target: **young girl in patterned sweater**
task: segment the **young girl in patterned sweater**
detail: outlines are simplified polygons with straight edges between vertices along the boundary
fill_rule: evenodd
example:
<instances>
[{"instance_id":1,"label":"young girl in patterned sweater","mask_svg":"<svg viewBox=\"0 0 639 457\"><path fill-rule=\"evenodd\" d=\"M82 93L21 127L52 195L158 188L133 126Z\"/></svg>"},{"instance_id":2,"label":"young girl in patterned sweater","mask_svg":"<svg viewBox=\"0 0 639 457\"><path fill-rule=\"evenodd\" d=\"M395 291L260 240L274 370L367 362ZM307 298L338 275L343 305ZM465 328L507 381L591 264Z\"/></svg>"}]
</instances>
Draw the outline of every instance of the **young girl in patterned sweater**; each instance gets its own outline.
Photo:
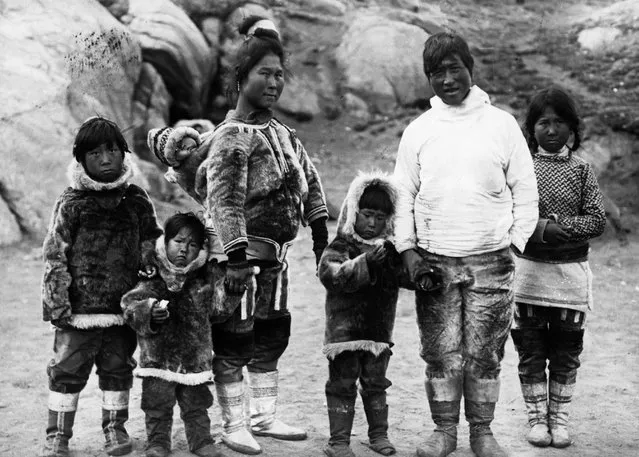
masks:
<instances>
[{"instance_id":1,"label":"young girl in patterned sweater","mask_svg":"<svg viewBox=\"0 0 639 457\"><path fill-rule=\"evenodd\" d=\"M519 356L519 377L531 428L526 440L537 446L567 447L572 443L568 431L568 409L574 390L580 354L582 350L586 313L592 307L592 275L588 264L589 240L602 234L606 222L602 198L594 172L590 164L573 154L580 147L580 123L574 103L566 93L556 88L548 88L535 95L529 106L525 122L525 131L533 157L539 192L539 221L523 252L516 252L515 317L511 333ZM546 367L548 360L549 382L547 386Z\"/></svg>"}]
</instances>

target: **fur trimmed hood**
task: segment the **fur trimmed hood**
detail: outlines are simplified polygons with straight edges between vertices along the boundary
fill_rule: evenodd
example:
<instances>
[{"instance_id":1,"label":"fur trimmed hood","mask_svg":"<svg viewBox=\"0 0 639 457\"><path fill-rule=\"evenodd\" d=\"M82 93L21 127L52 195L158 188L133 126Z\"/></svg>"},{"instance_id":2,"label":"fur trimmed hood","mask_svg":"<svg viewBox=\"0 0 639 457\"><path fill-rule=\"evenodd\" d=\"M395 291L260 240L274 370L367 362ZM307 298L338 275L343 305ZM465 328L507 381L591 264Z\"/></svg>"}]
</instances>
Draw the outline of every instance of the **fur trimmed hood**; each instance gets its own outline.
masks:
<instances>
[{"instance_id":1,"label":"fur trimmed hood","mask_svg":"<svg viewBox=\"0 0 639 457\"><path fill-rule=\"evenodd\" d=\"M194 260L184 267L179 267L170 262L167 256L164 234L156 240L156 252L157 256L159 273L166 284L168 290L172 292L179 292L182 288L189 274L205 265L208 257L208 249L206 245L201 249L198 255Z\"/></svg>"},{"instance_id":2,"label":"fur trimmed hood","mask_svg":"<svg viewBox=\"0 0 639 457\"><path fill-rule=\"evenodd\" d=\"M342 236L351 237L358 242L366 244L376 244L380 239L393 241L397 203L399 198L399 188L396 184L391 176L380 171L375 171L367 173L360 172L350 185L345 199L342 205L338 219L337 229L337 233ZM365 240L358 235L355 231L356 216L359 209L359 201L366 188L373 185L379 186L389 195L393 208L383 232L376 239Z\"/></svg>"},{"instance_id":3,"label":"fur trimmed hood","mask_svg":"<svg viewBox=\"0 0 639 457\"><path fill-rule=\"evenodd\" d=\"M82 164L73 159L67 169L67 177L70 185L73 189L80 190L105 191L122 187L128 185L129 180L134 176L141 174L138 168L129 156L125 154L123 164L123 172L119 178L115 181L107 183L94 180L88 175Z\"/></svg>"}]
</instances>

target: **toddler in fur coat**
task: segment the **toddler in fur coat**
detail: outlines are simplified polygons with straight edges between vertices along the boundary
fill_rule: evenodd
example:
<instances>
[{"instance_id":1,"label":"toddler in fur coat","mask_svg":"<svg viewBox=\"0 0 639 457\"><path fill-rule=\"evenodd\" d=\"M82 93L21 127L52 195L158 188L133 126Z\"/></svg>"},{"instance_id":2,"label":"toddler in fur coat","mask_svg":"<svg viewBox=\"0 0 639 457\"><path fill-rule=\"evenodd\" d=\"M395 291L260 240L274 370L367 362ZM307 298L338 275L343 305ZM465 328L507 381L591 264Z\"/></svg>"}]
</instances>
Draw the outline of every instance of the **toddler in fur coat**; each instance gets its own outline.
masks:
<instances>
[{"instance_id":1,"label":"toddler in fur coat","mask_svg":"<svg viewBox=\"0 0 639 457\"><path fill-rule=\"evenodd\" d=\"M369 448L383 455L390 455L396 452L388 437L388 407L386 403L386 390L392 383L385 377L391 353L393 331L399 286L412 288L403 269L401 259L392 242L398 189L386 174L359 174L351 184L338 219L337 235L324 251L319 264L318 275L326 290L326 319L324 353L329 360L329 378L325 387L329 419L330 439L323 452L330 457L354 457L349 445L357 392L355 383L360 382L362 399L368 423ZM423 281L432 285L435 278L430 271L422 275Z\"/></svg>"},{"instance_id":2,"label":"toddler in fur coat","mask_svg":"<svg viewBox=\"0 0 639 457\"><path fill-rule=\"evenodd\" d=\"M135 374L143 379L141 406L145 414L147 436L146 457L164 457L170 455L171 443L172 413L175 403L179 404L190 452L203 457L222 456L214 444L210 431L210 421L207 410L213 404L213 398L207 384L211 381L212 346L210 318L212 298L211 287L207 278L206 262L208 253L205 227L193 213L178 213L168 219L165 225L165 234L156 242L157 275L139 282L137 286L121 299L125 320L137 333L140 347L140 365Z\"/></svg>"}]
</instances>

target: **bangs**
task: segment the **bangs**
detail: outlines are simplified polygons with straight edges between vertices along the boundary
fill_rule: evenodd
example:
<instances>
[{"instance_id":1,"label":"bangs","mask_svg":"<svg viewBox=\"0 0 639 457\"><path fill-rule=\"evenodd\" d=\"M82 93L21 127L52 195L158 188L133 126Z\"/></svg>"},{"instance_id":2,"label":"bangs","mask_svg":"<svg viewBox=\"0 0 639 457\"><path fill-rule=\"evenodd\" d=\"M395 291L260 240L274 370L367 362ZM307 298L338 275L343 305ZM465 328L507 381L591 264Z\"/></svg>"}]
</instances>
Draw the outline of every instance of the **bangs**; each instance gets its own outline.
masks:
<instances>
[{"instance_id":1,"label":"bangs","mask_svg":"<svg viewBox=\"0 0 639 457\"><path fill-rule=\"evenodd\" d=\"M393 214L393 205L389 194L379 186L375 185L366 188L362 194L358 205L360 210L364 209L368 209L381 211L388 215Z\"/></svg>"},{"instance_id":2,"label":"bangs","mask_svg":"<svg viewBox=\"0 0 639 457\"><path fill-rule=\"evenodd\" d=\"M117 125L113 122L103 118L95 117L85 122L80 128L75 138L73 153L76 160L82 162L86 153L105 143L108 147L117 146L123 154L128 151L128 145Z\"/></svg>"}]
</instances>

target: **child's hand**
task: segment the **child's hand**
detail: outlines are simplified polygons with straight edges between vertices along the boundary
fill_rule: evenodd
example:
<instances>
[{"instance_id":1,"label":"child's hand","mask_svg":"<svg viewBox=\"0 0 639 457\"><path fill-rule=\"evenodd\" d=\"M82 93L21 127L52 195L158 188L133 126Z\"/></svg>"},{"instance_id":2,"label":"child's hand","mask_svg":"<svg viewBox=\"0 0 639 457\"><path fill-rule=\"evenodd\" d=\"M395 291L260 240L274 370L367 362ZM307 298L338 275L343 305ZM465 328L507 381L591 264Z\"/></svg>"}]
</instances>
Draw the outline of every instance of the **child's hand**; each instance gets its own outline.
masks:
<instances>
[{"instance_id":1,"label":"child's hand","mask_svg":"<svg viewBox=\"0 0 639 457\"><path fill-rule=\"evenodd\" d=\"M186 137L179 143L179 148L175 155L176 159L181 162L190 156L194 148L198 146L196 141L192 138Z\"/></svg>"},{"instance_id":2,"label":"child's hand","mask_svg":"<svg viewBox=\"0 0 639 457\"><path fill-rule=\"evenodd\" d=\"M550 244L559 244L564 243L569 241L571 236L568 231L568 227L560 224L554 223L547 223L543 236L544 241Z\"/></svg>"},{"instance_id":3,"label":"child's hand","mask_svg":"<svg viewBox=\"0 0 639 457\"><path fill-rule=\"evenodd\" d=\"M379 265L383 263L387 256L388 252L384 244L382 244L377 246L371 251L365 254L367 263L370 265Z\"/></svg>"},{"instance_id":4,"label":"child's hand","mask_svg":"<svg viewBox=\"0 0 639 457\"><path fill-rule=\"evenodd\" d=\"M160 301L154 300L151 311L151 322L155 324L161 324L165 322L169 317L169 312L167 308L169 302L165 300Z\"/></svg>"}]
</instances>

